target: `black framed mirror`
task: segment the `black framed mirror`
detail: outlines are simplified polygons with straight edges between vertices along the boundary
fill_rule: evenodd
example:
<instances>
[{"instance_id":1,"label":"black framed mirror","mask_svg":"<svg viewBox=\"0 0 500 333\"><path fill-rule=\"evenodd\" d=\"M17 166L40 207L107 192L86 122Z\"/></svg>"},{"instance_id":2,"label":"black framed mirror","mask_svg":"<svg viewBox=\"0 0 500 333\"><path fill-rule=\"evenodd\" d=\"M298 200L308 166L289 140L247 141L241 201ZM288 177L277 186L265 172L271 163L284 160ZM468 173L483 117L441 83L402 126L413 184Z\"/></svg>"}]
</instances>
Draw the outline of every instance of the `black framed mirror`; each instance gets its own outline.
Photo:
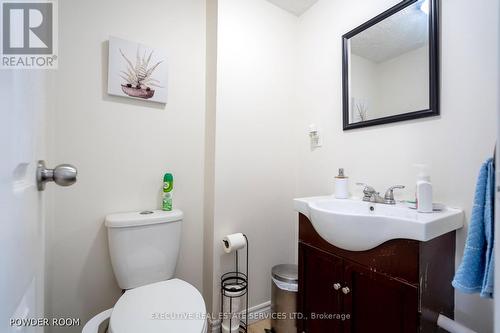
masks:
<instances>
[{"instance_id":1,"label":"black framed mirror","mask_svg":"<svg viewBox=\"0 0 500 333\"><path fill-rule=\"evenodd\" d=\"M439 115L439 0L405 0L400 3L344 35L342 39L343 43L343 129L346 130Z\"/></svg>"}]
</instances>

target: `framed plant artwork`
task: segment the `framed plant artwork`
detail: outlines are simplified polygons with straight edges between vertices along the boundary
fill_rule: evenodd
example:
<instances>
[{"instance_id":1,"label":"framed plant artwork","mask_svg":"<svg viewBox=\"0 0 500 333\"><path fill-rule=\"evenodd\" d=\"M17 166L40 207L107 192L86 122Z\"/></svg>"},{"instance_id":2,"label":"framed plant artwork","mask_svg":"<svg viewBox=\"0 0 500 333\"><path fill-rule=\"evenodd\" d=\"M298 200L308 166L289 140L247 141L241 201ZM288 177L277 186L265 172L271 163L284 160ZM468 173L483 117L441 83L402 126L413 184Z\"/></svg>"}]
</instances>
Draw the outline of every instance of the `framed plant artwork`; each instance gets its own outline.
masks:
<instances>
[{"instance_id":1,"label":"framed plant artwork","mask_svg":"<svg viewBox=\"0 0 500 333\"><path fill-rule=\"evenodd\" d=\"M162 50L150 47L134 42L114 37L110 37L109 42L108 75L108 94L142 100L160 103L167 103L167 92L168 78L166 56L166 52Z\"/></svg>"}]
</instances>

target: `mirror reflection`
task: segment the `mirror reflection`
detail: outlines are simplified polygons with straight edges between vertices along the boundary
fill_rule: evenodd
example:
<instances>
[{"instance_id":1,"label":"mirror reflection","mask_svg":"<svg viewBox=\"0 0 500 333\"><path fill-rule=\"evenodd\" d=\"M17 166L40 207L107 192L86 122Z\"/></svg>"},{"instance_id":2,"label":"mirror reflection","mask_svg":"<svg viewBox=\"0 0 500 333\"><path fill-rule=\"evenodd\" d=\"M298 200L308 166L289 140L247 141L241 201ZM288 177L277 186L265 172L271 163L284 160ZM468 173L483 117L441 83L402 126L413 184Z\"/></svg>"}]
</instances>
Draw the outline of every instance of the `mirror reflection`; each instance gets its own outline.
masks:
<instances>
[{"instance_id":1,"label":"mirror reflection","mask_svg":"<svg viewBox=\"0 0 500 333\"><path fill-rule=\"evenodd\" d=\"M381 118L394 116L417 111L431 109L430 96L429 4L428 0L424 0L415 2L349 38L347 43L348 51L348 96L349 124L363 122Z\"/></svg>"}]
</instances>

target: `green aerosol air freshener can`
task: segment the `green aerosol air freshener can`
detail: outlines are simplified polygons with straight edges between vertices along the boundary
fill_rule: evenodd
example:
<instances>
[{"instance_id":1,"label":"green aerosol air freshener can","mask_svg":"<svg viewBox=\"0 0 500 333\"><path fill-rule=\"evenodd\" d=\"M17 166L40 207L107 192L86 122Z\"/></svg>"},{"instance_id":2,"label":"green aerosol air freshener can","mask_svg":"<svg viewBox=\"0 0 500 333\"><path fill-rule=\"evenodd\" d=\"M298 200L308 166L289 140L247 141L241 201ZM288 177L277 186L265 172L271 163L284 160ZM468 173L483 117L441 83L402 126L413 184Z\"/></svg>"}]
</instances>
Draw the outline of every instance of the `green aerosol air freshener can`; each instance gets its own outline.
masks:
<instances>
[{"instance_id":1,"label":"green aerosol air freshener can","mask_svg":"<svg viewBox=\"0 0 500 333\"><path fill-rule=\"evenodd\" d=\"M173 201L172 197L173 197L172 189L173 191L173 175L170 173L166 173L164 176L163 180L163 184L162 205L162 210L167 211L171 211L172 209Z\"/></svg>"}]
</instances>

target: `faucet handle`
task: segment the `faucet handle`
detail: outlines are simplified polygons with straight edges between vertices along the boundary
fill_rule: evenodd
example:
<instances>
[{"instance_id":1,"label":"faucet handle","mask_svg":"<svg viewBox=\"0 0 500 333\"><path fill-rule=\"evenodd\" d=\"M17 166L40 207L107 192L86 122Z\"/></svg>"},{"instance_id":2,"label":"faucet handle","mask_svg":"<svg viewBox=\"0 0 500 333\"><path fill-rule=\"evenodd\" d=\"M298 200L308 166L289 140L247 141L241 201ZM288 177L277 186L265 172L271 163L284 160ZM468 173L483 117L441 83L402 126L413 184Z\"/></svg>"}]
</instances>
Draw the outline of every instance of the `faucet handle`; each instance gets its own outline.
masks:
<instances>
[{"instance_id":1,"label":"faucet handle","mask_svg":"<svg viewBox=\"0 0 500 333\"><path fill-rule=\"evenodd\" d=\"M406 187L403 185L394 185L396 186L391 186L386 192L384 198L386 204L395 204L396 202L394 198L394 192L393 194L394 189L403 189Z\"/></svg>"},{"instance_id":2,"label":"faucet handle","mask_svg":"<svg viewBox=\"0 0 500 333\"><path fill-rule=\"evenodd\" d=\"M366 201L370 201L372 196L377 193L375 189L371 186L368 185L364 183L356 183L356 185L361 186L363 186L363 193L364 195L363 200Z\"/></svg>"},{"instance_id":3,"label":"faucet handle","mask_svg":"<svg viewBox=\"0 0 500 333\"><path fill-rule=\"evenodd\" d=\"M361 186L365 187L364 188L363 191L370 192L375 192L375 189L371 186L367 185L369 184L359 182L357 183L356 184L356 185Z\"/></svg>"}]
</instances>

